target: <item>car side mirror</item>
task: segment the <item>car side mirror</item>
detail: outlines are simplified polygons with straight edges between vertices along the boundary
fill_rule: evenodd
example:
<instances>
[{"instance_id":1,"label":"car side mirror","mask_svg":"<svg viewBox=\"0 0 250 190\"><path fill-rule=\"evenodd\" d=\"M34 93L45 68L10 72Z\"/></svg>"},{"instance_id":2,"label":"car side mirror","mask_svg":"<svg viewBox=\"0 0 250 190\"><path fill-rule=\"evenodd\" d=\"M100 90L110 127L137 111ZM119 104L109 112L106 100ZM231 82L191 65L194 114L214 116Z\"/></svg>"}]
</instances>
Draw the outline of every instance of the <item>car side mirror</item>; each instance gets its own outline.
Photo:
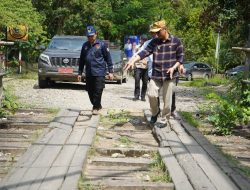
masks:
<instances>
[{"instance_id":1,"label":"car side mirror","mask_svg":"<svg viewBox=\"0 0 250 190\"><path fill-rule=\"evenodd\" d=\"M45 50L47 48L43 45L41 45L37 47L39 48L37 49L41 50Z\"/></svg>"}]
</instances>

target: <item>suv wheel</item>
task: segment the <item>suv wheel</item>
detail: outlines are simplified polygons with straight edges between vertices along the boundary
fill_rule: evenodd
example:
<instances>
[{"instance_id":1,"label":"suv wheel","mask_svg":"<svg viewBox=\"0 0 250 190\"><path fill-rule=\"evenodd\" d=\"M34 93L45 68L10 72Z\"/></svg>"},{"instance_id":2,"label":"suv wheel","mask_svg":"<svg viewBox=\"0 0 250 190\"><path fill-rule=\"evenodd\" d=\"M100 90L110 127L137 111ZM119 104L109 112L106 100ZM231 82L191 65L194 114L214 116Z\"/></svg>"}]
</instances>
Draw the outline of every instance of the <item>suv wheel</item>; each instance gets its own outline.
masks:
<instances>
[{"instance_id":1,"label":"suv wheel","mask_svg":"<svg viewBox=\"0 0 250 190\"><path fill-rule=\"evenodd\" d=\"M122 83L127 83L127 78L123 78L122 81Z\"/></svg>"},{"instance_id":2,"label":"suv wheel","mask_svg":"<svg viewBox=\"0 0 250 190\"><path fill-rule=\"evenodd\" d=\"M48 87L48 81L47 80L43 80L39 78L41 77L38 77L38 84L39 88L44 88Z\"/></svg>"},{"instance_id":3,"label":"suv wheel","mask_svg":"<svg viewBox=\"0 0 250 190\"><path fill-rule=\"evenodd\" d=\"M187 78L188 81L192 81L192 75L190 73Z\"/></svg>"},{"instance_id":4,"label":"suv wheel","mask_svg":"<svg viewBox=\"0 0 250 190\"><path fill-rule=\"evenodd\" d=\"M122 79L118 80L117 79L117 84L120 84L121 86L122 82Z\"/></svg>"}]
</instances>

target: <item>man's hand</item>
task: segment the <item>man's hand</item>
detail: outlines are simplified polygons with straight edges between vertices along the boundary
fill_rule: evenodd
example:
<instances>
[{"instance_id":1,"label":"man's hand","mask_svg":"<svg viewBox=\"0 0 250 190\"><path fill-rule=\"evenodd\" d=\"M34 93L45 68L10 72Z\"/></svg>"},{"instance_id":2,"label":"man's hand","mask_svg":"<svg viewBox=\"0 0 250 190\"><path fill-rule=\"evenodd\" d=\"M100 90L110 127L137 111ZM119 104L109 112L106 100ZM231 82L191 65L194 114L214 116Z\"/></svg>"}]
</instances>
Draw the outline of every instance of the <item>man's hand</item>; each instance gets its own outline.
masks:
<instances>
[{"instance_id":1,"label":"man's hand","mask_svg":"<svg viewBox=\"0 0 250 190\"><path fill-rule=\"evenodd\" d=\"M123 69L126 71L130 70L129 69L133 67L134 63L133 61L131 61L127 62L127 63L124 67Z\"/></svg>"},{"instance_id":2,"label":"man's hand","mask_svg":"<svg viewBox=\"0 0 250 190\"><path fill-rule=\"evenodd\" d=\"M77 78L78 82L82 82L81 81L82 76L80 75L78 75Z\"/></svg>"},{"instance_id":3,"label":"man's hand","mask_svg":"<svg viewBox=\"0 0 250 190\"><path fill-rule=\"evenodd\" d=\"M123 69L126 71L127 71L134 66L134 63L140 60L140 56L138 55L136 55L132 57L127 63L124 67Z\"/></svg>"},{"instance_id":4,"label":"man's hand","mask_svg":"<svg viewBox=\"0 0 250 190\"><path fill-rule=\"evenodd\" d=\"M167 72L168 73L170 74L170 79L174 78L173 77L173 74L175 69L172 67L168 69Z\"/></svg>"},{"instance_id":5,"label":"man's hand","mask_svg":"<svg viewBox=\"0 0 250 190\"><path fill-rule=\"evenodd\" d=\"M109 73L108 76L110 81L111 79L111 82L114 78L114 77L113 73Z\"/></svg>"},{"instance_id":6,"label":"man's hand","mask_svg":"<svg viewBox=\"0 0 250 190\"><path fill-rule=\"evenodd\" d=\"M180 74L185 74L186 71L182 63L180 66L179 64L178 70Z\"/></svg>"}]
</instances>

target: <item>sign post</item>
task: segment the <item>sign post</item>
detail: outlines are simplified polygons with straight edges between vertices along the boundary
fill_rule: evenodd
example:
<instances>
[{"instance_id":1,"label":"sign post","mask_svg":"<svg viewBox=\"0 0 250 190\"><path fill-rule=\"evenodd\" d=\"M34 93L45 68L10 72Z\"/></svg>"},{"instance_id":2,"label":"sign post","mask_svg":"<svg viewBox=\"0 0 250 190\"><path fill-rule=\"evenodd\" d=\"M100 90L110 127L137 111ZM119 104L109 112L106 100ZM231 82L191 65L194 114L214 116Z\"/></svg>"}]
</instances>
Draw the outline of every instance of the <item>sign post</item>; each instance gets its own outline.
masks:
<instances>
[{"instance_id":1,"label":"sign post","mask_svg":"<svg viewBox=\"0 0 250 190\"><path fill-rule=\"evenodd\" d=\"M10 41L14 41L23 42L28 41L28 27L24 25L17 25L19 26L11 27L13 26L8 26L7 29L7 40ZM19 47L19 53L18 57L19 63L19 68L18 70L20 74L22 70L22 53Z\"/></svg>"}]
</instances>

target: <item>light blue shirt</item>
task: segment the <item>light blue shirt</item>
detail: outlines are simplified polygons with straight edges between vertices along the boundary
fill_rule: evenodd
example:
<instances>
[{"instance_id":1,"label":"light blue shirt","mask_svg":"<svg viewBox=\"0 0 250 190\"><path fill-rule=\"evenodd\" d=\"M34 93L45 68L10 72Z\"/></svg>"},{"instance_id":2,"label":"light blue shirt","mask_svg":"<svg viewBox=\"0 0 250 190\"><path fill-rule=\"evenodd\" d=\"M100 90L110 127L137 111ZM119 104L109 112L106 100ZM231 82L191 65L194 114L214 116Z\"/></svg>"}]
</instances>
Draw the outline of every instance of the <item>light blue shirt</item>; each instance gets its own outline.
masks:
<instances>
[{"instance_id":1,"label":"light blue shirt","mask_svg":"<svg viewBox=\"0 0 250 190\"><path fill-rule=\"evenodd\" d=\"M152 74L152 68L153 58L153 54L151 54L148 58L148 77L151 78ZM151 41L153 39L149 39L151 40L148 40L145 42L144 43L137 52L136 55L145 49Z\"/></svg>"}]
</instances>

